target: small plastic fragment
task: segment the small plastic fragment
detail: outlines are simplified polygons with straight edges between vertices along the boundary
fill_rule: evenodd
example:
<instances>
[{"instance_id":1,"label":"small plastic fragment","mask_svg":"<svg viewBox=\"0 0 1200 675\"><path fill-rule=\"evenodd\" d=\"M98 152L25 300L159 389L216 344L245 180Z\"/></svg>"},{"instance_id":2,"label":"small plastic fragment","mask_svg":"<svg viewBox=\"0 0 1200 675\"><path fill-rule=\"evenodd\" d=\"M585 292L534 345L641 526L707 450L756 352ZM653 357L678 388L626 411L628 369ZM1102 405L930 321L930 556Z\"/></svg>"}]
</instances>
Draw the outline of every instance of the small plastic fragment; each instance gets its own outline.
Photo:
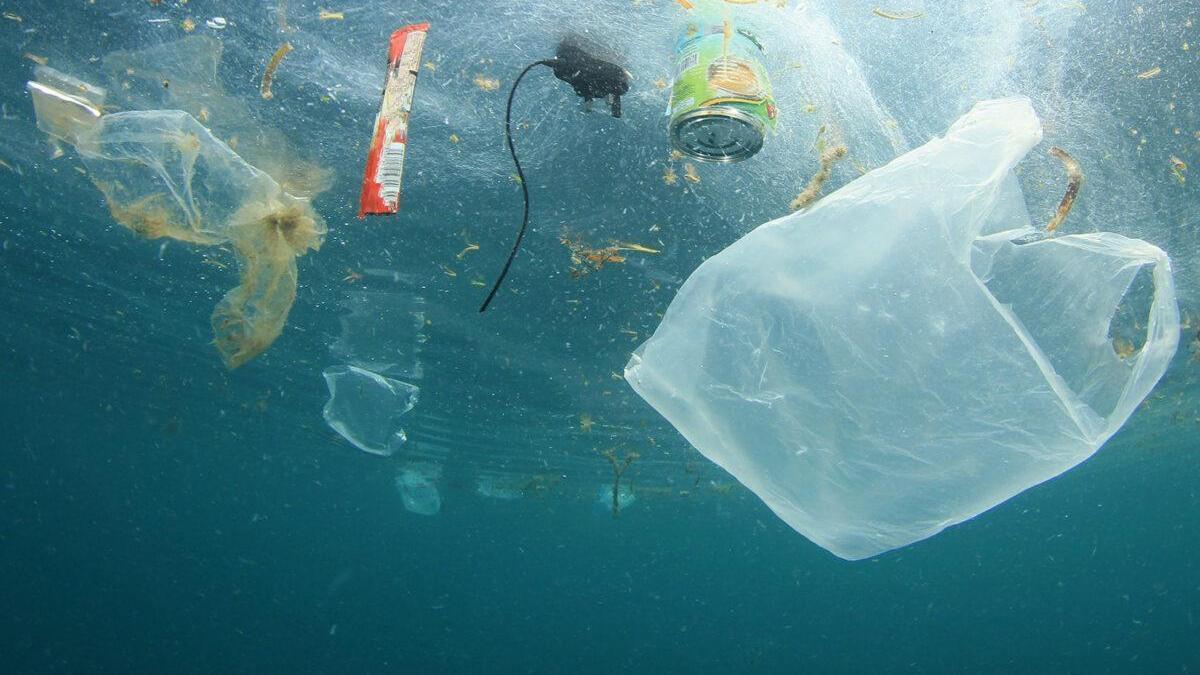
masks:
<instances>
[{"instance_id":1,"label":"small plastic fragment","mask_svg":"<svg viewBox=\"0 0 1200 675\"><path fill-rule=\"evenodd\" d=\"M1181 159L1175 156L1171 156L1170 159L1172 174L1181 185L1186 184L1186 173L1188 169L1188 165Z\"/></svg>"},{"instance_id":2,"label":"small plastic fragment","mask_svg":"<svg viewBox=\"0 0 1200 675\"><path fill-rule=\"evenodd\" d=\"M81 134L85 133L97 124L102 115L102 109L106 96L105 90L46 66L39 66L34 69L35 80L27 83L26 87L32 97L37 125L41 131L55 138L75 144Z\"/></svg>"},{"instance_id":3,"label":"small plastic fragment","mask_svg":"<svg viewBox=\"0 0 1200 675\"><path fill-rule=\"evenodd\" d=\"M880 8L873 8L873 14L882 18L893 20L909 20L919 18L923 16L923 12L917 11L912 11L902 12L885 10Z\"/></svg>"},{"instance_id":4,"label":"small plastic fragment","mask_svg":"<svg viewBox=\"0 0 1200 675\"><path fill-rule=\"evenodd\" d=\"M510 501L522 498L525 494L524 485L530 481L525 478L495 474L484 473L476 476L476 493L482 497L506 501Z\"/></svg>"},{"instance_id":5,"label":"small plastic fragment","mask_svg":"<svg viewBox=\"0 0 1200 675\"><path fill-rule=\"evenodd\" d=\"M206 22L206 26L211 29L220 30L227 27L227 20L223 17L218 16L208 19Z\"/></svg>"},{"instance_id":6,"label":"small plastic fragment","mask_svg":"<svg viewBox=\"0 0 1200 675\"><path fill-rule=\"evenodd\" d=\"M441 477L441 466L429 463L414 463L405 467L398 475L395 482L397 489L400 493L406 510L419 515L432 516L440 512L441 504L440 493L437 484Z\"/></svg>"}]
</instances>

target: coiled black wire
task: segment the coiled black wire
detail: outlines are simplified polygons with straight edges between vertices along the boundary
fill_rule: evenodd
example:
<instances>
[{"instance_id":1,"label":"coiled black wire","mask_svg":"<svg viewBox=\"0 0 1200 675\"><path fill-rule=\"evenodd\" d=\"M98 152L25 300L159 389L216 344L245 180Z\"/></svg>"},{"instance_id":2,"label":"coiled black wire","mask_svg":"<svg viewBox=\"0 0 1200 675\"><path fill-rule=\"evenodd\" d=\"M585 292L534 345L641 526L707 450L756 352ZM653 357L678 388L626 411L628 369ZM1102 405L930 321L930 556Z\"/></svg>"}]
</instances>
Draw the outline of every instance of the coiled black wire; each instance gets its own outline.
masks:
<instances>
[{"instance_id":1,"label":"coiled black wire","mask_svg":"<svg viewBox=\"0 0 1200 675\"><path fill-rule=\"evenodd\" d=\"M517 78L509 92L506 111L505 124L505 132L508 147L516 168L517 176L522 190L524 202L524 211L522 223L512 249L494 285L479 310L480 314L486 311L498 292L509 271L525 235L529 221L530 201L528 189L523 171L515 150L512 133L511 122L512 105L517 88L524 77L536 66L542 65L553 67L556 63L552 60L542 60L532 63L526 67Z\"/></svg>"}]
</instances>

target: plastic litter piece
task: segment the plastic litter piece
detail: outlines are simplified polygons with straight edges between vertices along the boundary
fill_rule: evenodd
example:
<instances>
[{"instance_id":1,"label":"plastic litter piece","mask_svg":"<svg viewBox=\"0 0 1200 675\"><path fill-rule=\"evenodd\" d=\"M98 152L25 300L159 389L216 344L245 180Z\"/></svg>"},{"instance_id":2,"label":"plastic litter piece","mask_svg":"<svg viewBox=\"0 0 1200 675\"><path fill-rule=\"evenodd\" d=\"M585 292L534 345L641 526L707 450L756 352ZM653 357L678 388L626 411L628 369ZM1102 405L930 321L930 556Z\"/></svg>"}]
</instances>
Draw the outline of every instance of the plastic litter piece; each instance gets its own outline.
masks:
<instances>
[{"instance_id":1,"label":"plastic litter piece","mask_svg":"<svg viewBox=\"0 0 1200 675\"><path fill-rule=\"evenodd\" d=\"M476 493L482 497L506 501L516 500L525 496L524 486L529 483L530 479L516 476L488 473L481 473L476 478Z\"/></svg>"},{"instance_id":2,"label":"plastic litter piece","mask_svg":"<svg viewBox=\"0 0 1200 675\"><path fill-rule=\"evenodd\" d=\"M273 179L247 163L187 113L180 111L136 111L106 115L77 138L76 146L93 181L104 194L113 217L134 232L149 239L168 238L207 246L232 242L241 268L241 284L227 293L215 309L211 319L216 346L228 368L236 368L266 350L280 334L296 295L297 275L295 258L319 247L327 228L308 203L285 193Z\"/></svg>"},{"instance_id":3,"label":"plastic litter piece","mask_svg":"<svg viewBox=\"0 0 1200 675\"><path fill-rule=\"evenodd\" d=\"M243 160L276 181L284 192L298 198L311 199L332 186L333 177L328 169L312 160L308 153L297 146L309 137L303 134L286 133L261 120L253 105L241 97L226 94L221 73L226 43L210 35L190 35L181 39L131 51L115 51L104 56L101 61L112 101L126 110L184 110L209 129L217 138L224 139Z\"/></svg>"},{"instance_id":4,"label":"plastic litter piece","mask_svg":"<svg viewBox=\"0 0 1200 675\"><path fill-rule=\"evenodd\" d=\"M34 71L35 80L27 83L27 90L31 93L38 128L46 134L72 144L76 143L80 135L95 126L101 117L106 95L105 90L46 66L37 66Z\"/></svg>"},{"instance_id":5,"label":"plastic litter piece","mask_svg":"<svg viewBox=\"0 0 1200 675\"><path fill-rule=\"evenodd\" d=\"M400 493L406 510L419 515L432 516L440 512L441 506L441 498L437 484L441 476L441 466L428 463L414 463L403 468L397 477L395 482L397 489Z\"/></svg>"},{"instance_id":6,"label":"plastic litter piece","mask_svg":"<svg viewBox=\"0 0 1200 675\"><path fill-rule=\"evenodd\" d=\"M136 111L100 115L104 91L46 67L37 71L38 80L27 85L34 99L39 128L74 145L87 168L89 177L104 194L113 218L146 239L169 238L201 245L233 244L241 269L241 284L227 293L211 315L215 344L228 368L236 368L266 350L280 334L295 298L298 277L295 258L321 245L327 227L307 202L286 194L271 177L248 164L187 112L175 110ZM60 90L65 87L78 95Z\"/></svg>"},{"instance_id":7,"label":"plastic litter piece","mask_svg":"<svg viewBox=\"0 0 1200 675\"><path fill-rule=\"evenodd\" d=\"M407 291L348 290L339 304L344 311L340 317L341 333L330 345L330 351L339 361L378 373L418 381L423 378L424 370L421 353L427 338L425 333L427 311L425 298ZM369 276L387 270L367 270Z\"/></svg>"},{"instance_id":8,"label":"plastic litter piece","mask_svg":"<svg viewBox=\"0 0 1200 675\"><path fill-rule=\"evenodd\" d=\"M599 511L616 514L632 505L636 500L636 494L630 486L620 486L614 491L613 484L606 484L598 487L596 491L595 505Z\"/></svg>"},{"instance_id":9,"label":"plastic litter piece","mask_svg":"<svg viewBox=\"0 0 1200 675\"><path fill-rule=\"evenodd\" d=\"M408 440L400 422L400 418L414 407L418 400L419 387L383 376L368 370L348 365L339 365L327 368L323 371L330 397L323 410L324 419L331 428L356 447L368 453L384 456L391 456Z\"/></svg>"},{"instance_id":10,"label":"plastic litter piece","mask_svg":"<svg viewBox=\"0 0 1200 675\"><path fill-rule=\"evenodd\" d=\"M762 225L699 267L680 289L655 333L632 357L624 373L629 384L703 454L733 475L798 532L842 558L859 560L930 537L1084 461L1116 433L1162 377L1177 347L1180 326L1170 262L1158 247L1108 232L1036 239L1013 168L1042 138L1041 126L1028 98L980 102L941 137L856 180L802 212ZM1143 271L1153 278L1153 298L1128 298L1146 304L1144 346L1124 359L1114 353L1109 324L1133 281Z\"/></svg>"},{"instance_id":11,"label":"plastic litter piece","mask_svg":"<svg viewBox=\"0 0 1200 675\"><path fill-rule=\"evenodd\" d=\"M408 127L414 91L420 68L420 61L429 24L421 23L400 28L391 35L389 44L387 77L381 107L374 124L374 130L361 190L359 217L397 213L400 207L400 193L408 136Z\"/></svg>"}]
</instances>

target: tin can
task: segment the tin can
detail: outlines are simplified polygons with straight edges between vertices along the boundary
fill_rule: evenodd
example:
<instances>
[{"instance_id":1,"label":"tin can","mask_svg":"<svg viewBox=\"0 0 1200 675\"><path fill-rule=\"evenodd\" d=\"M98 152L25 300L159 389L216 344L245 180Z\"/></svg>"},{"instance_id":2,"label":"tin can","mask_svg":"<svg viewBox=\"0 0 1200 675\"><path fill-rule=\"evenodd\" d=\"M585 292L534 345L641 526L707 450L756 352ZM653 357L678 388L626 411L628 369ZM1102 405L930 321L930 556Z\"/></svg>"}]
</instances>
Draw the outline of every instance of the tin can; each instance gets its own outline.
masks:
<instances>
[{"instance_id":1,"label":"tin can","mask_svg":"<svg viewBox=\"0 0 1200 675\"><path fill-rule=\"evenodd\" d=\"M770 83L762 61L763 49L755 35L747 30L735 28L727 19L724 23L690 24L677 44L675 77L670 100L670 135L673 147L686 155L702 161L730 163L748 159L761 149L766 134L775 128L777 111Z\"/></svg>"}]
</instances>

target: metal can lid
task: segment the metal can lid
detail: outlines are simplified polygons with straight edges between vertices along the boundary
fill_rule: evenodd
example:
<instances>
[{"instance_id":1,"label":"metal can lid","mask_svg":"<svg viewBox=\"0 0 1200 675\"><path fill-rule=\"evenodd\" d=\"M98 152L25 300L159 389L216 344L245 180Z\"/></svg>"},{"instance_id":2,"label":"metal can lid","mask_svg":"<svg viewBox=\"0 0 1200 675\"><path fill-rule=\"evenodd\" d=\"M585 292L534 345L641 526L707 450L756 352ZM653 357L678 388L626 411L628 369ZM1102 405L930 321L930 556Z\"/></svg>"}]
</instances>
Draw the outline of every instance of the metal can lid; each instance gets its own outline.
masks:
<instances>
[{"instance_id":1,"label":"metal can lid","mask_svg":"<svg viewBox=\"0 0 1200 675\"><path fill-rule=\"evenodd\" d=\"M739 109L727 106L716 106L696 109L680 115L672 122L671 131L672 143L677 150L700 161L727 163L737 162L751 157L762 148L764 136L764 126L761 121Z\"/></svg>"}]
</instances>

